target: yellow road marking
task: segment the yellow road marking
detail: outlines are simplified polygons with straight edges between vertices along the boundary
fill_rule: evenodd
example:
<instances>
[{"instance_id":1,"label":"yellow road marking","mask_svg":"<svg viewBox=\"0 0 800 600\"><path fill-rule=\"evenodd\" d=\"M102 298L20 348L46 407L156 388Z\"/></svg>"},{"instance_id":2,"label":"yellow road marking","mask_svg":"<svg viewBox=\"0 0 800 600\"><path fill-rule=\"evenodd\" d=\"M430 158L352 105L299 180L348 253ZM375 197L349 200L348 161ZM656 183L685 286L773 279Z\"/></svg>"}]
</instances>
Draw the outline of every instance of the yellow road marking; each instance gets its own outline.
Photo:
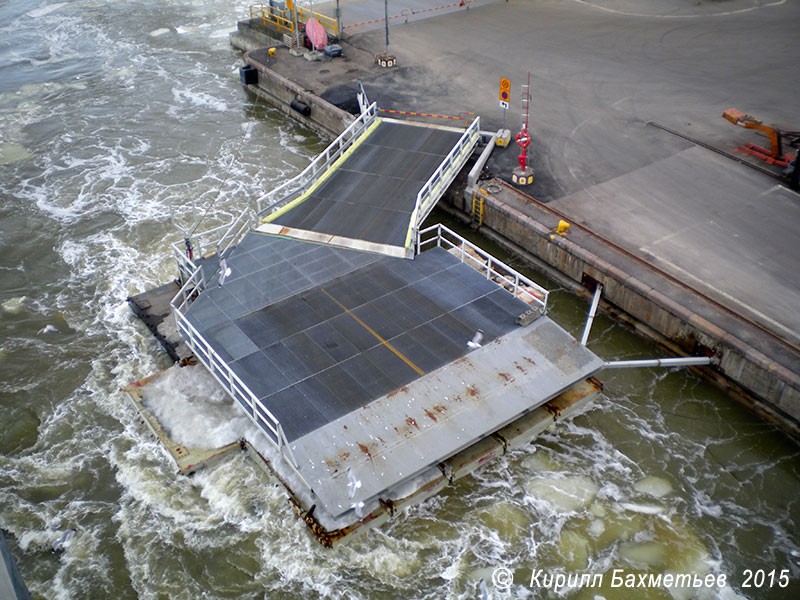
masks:
<instances>
[{"instance_id":1,"label":"yellow road marking","mask_svg":"<svg viewBox=\"0 0 800 600\"><path fill-rule=\"evenodd\" d=\"M425 376L425 372L423 371L402 353L393 346L356 315L335 298L326 290L322 288L322 292L337 304L340 308L357 322L376 338L385 346L421 376Z\"/></svg>"}]
</instances>

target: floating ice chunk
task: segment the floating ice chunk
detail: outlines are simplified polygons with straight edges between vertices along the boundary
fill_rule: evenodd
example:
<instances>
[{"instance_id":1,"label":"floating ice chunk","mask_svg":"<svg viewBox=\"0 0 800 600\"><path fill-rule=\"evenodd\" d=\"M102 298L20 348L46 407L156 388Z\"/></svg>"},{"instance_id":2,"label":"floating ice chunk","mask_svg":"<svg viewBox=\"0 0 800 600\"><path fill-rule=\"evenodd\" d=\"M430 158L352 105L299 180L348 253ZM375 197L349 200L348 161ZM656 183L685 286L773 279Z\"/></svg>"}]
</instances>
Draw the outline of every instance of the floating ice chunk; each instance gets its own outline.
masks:
<instances>
[{"instance_id":1,"label":"floating ice chunk","mask_svg":"<svg viewBox=\"0 0 800 600\"><path fill-rule=\"evenodd\" d=\"M569 476L562 478L537 478L524 485L525 491L534 498L546 501L558 512L569 512L578 510L587 506L592 502L598 490L598 486L590 478L583 476Z\"/></svg>"},{"instance_id":2,"label":"floating ice chunk","mask_svg":"<svg viewBox=\"0 0 800 600\"><path fill-rule=\"evenodd\" d=\"M653 515L662 513L665 510L663 506L654 504L636 503L620 503L619 506L625 510L631 512L636 512L636 513Z\"/></svg>"},{"instance_id":3,"label":"floating ice chunk","mask_svg":"<svg viewBox=\"0 0 800 600\"><path fill-rule=\"evenodd\" d=\"M633 487L637 492L655 497L660 498L672 492L673 488L671 483L666 479L654 476L647 476L635 483Z\"/></svg>"},{"instance_id":4,"label":"floating ice chunk","mask_svg":"<svg viewBox=\"0 0 800 600\"><path fill-rule=\"evenodd\" d=\"M53 325L49 324L44 327L38 332L40 335L50 333L57 333L58 329Z\"/></svg>"},{"instance_id":5,"label":"floating ice chunk","mask_svg":"<svg viewBox=\"0 0 800 600\"><path fill-rule=\"evenodd\" d=\"M35 9L28 12L26 16L33 18L39 18L47 15L58 10L67 4L66 2L62 2L48 5L41 8Z\"/></svg>"},{"instance_id":6,"label":"floating ice chunk","mask_svg":"<svg viewBox=\"0 0 800 600\"><path fill-rule=\"evenodd\" d=\"M594 502L590 507L590 511L594 516L599 517L605 517L607 514L606 510L602 504L598 502Z\"/></svg>"},{"instance_id":7,"label":"floating ice chunk","mask_svg":"<svg viewBox=\"0 0 800 600\"><path fill-rule=\"evenodd\" d=\"M493 504L483 511L478 515L483 524L492 530L496 531L501 540L508 542L517 542L521 536L527 534L530 530L532 525L529 514L509 502L501 501Z\"/></svg>"},{"instance_id":8,"label":"floating ice chunk","mask_svg":"<svg viewBox=\"0 0 800 600\"><path fill-rule=\"evenodd\" d=\"M20 297L12 298L2 303L2 309L11 314L18 314L23 310L25 301L27 299L24 295Z\"/></svg>"},{"instance_id":9,"label":"floating ice chunk","mask_svg":"<svg viewBox=\"0 0 800 600\"><path fill-rule=\"evenodd\" d=\"M208 29L211 25L210 23L205 23L195 26L179 26L175 28L176 32L179 34L195 33L203 29Z\"/></svg>"},{"instance_id":10,"label":"floating ice chunk","mask_svg":"<svg viewBox=\"0 0 800 600\"><path fill-rule=\"evenodd\" d=\"M564 566L571 571L581 571L587 568L589 553L589 544L587 539L574 531L563 531L559 543L559 549L564 561Z\"/></svg>"},{"instance_id":11,"label":"floating ice chunk","mask_svg":"<svg viewBox=\"0 0 800 600\"><path fill-rule=\"evenodd\" d=\"M638 543L632 542L623 544L620 548L619 552L622 557L632 563L639 565L643 564L652 567L663 567L666 563L668 557L667 552L667 548L663 545L656 542L644 542Z\"/></svg>"},{"instance_id":12,"label":"floating ice chunk","mask_svg":"<svg viewBox=\"0 0 800 600\"><path fill-rule=\"evenodd\" d=\"M599 519L593 519L589 524L587 528L587 532L592 538L597 538L604 533L606 527L603 521Z\"/></svg>"},{"instance_id":13,"label":"floating ice chunk","mask_svg":"<svg viewBox=\"0 0 800 600\"><path fill-rule=\"evenodd\" d=\"M533 472L550 471L557 470L556 466L546 453L538 451L522 460L521 464L523 468Z\"/></svg>"},{"instance_id":14,"label":"floating ice chunk","mask_svg":"<svg viewBox=\"0 0 800 600\"><path fill-rule=\"evenodd\" d=\"M152 37L158 37L170 32L170 28L159 28L150 32L148 35Z\"/></svg>"},{"instance_id":15,"label":"floating ice chunk","mask_svg":"<svg viewBox=\"0 0 800 600\"><path fill-rule=\"evenodd\" d=\"M32 158L32 154L21 145L15 142L0 142L0 165L6 165L27 160Z\"/></svg>"}]
</instances>

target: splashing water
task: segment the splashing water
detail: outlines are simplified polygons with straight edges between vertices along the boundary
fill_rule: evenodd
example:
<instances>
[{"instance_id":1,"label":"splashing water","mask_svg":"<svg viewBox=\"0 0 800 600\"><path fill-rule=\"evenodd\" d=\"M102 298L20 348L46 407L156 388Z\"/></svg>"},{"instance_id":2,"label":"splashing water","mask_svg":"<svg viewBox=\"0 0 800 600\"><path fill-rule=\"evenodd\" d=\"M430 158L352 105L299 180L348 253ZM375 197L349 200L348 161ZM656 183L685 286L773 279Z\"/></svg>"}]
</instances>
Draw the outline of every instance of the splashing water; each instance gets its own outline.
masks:
<instances>
[{"instance_id":1,"label":"splashing water","mask_svg":"<svg viewBox=\"0 0 800 600\"><path fill-rule=\"evenodd\" d=\"M300 169L325 144L242 91L236 72L239 59L220 32L248 13L248 3L147 1L135 4L96 0L51 4L36 0L20 0L0 6L0 196L0 282L0 369L0 521L30 590L43 598L475 598L483 580L494 597L551 597L551 593L530 585L534 571L607 573L616 568L629 572L726 574L732 588L671 596L665 589L637 590L636 598L788 598L800 595L798 447L689 372L608 372L604 395L571 422L542 435L535 446L507 455L385 526L330 550L319 547L290 509L282 488L242 454L234 454L191 478L178 477L167 455L140 424L120 387L169 366L157 344L126 307L125 298L176 276L167 245L181 237L168 220L171 201L184 219L193 198L204 217L201 230L229 221L247 203ZM175 382L160 409L176 413L188 430L186 442L221 444L241 428L229 419L231 404L211 383ZM591 345L602 356L622 358L655 355L656 349L599 316ZM554 319L578 333L586 306L558 290L552 297ZM790 588L743 588L745 569L789 570ZM557 590L557 598L623 597L608 586L601 589ZM512 569L514 581L504 596L491 584L495 567ZM50 549L66 530L75 533L56 555Z\"/></svg>"}]
</instances>

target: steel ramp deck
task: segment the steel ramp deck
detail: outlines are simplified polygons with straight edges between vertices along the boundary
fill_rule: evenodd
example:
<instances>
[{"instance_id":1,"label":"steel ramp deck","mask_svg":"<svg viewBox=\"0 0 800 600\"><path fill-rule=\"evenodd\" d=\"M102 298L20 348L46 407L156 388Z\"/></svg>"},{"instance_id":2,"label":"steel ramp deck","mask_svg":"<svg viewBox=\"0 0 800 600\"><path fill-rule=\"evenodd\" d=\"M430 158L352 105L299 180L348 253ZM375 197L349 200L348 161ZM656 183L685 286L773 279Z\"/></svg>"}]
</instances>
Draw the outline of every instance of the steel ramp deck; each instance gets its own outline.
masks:
<instances>
[{"instance_id":1,"label":"steel ramp deck","mask_svg":"<svg viewBox=\"0 0 800 600\"><path fill-rule=\"evenodd\" d=\"M515 328L516 317L530 307L439 247L409 261L249 233L227 260L231 274L222 286L212 285L195 300L186 315L190 322L281 424L290 442L466 354L468 342L479 328L488 342Z\"/></svg>"},{"instance_id":2,"label":"steel ramp deck","mask_svg":"<svg viewBox=\"0 0 800 600\"><path fill-rule=\"evenodd\" d=\"M335 517L352 509L353 500L369 500L485 436L601 368L602 361L544 316L525 329L516 325L517 317L531 307L440 247L427 250L411 261L249 232L226 259L231 272L222 285L211 283L188 308L186 318L220 358L279 422L302 474L328 512ZM261 428L270 419L259 406L240 401L242 407ZM362 482L361 497L349 499L346 472L348 468ZM482 347L472 351L467 344L479 329L483 332Z\"/></svg>"},{"instance_id":3,"label":"steel ramp deck","mask_svg":"<svg viewBox=\"0 0 800 600\"><path fill-rule=\"evenodd\" d=\"M291 446L302 471L312 474L308 480L327 512L337 518L352 509L359 502L368 503L376 498L397 496L398 488L427 469L466 448L546 402L601 368L604 362L548 318L543 316L528 327L519 328L412 382L300 438ZM350 478L361 483L351 497Z\"/></svg>"},{"instance_id":4,"label":"steel ramp deck","mask_svg":"<svg viewBox=\"0 0 800 600\"><path fill-rule=\"evenodd\" d=\"M408 248L413 242L412 230L416 225L418 194L451 152L464 142L464 130L417 123L376 119L341 160L333 164L306 193L264 218L264 225L258 229L265 233L396 256L409 256ZM469 145L460 148L453 169L459 168L471 152L478 136L473 136ZM433 202L445 191L446 185L441 185Z\"/></svg>"}]
</instances>

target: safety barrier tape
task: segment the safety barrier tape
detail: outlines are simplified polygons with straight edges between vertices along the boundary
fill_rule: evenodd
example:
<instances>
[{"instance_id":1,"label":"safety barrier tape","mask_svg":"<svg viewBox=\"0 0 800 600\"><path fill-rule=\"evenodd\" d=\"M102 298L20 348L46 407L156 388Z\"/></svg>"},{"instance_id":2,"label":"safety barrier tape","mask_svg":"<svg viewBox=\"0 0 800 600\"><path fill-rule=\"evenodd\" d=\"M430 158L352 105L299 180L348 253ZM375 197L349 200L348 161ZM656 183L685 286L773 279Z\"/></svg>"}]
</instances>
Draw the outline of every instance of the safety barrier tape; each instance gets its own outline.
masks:
<instances>
[{"instance_id":1,"label":"safety barrier tape","mask_svg":"<svg viewBox=\"0 0 800 600\"><path fill-rule=\"evenodd\" d=\"M390 16L387 18L390 20L398 18L407 17L427 12L435 11L437 10L462 6L467 7L475 0L460 0L460 1L444 5L408 12ZM385 21L385 18L380 18L358 23L344 26L343 29L349 29L359 27L364 25L376 23Z\"/></svg>"}]
</instances>

